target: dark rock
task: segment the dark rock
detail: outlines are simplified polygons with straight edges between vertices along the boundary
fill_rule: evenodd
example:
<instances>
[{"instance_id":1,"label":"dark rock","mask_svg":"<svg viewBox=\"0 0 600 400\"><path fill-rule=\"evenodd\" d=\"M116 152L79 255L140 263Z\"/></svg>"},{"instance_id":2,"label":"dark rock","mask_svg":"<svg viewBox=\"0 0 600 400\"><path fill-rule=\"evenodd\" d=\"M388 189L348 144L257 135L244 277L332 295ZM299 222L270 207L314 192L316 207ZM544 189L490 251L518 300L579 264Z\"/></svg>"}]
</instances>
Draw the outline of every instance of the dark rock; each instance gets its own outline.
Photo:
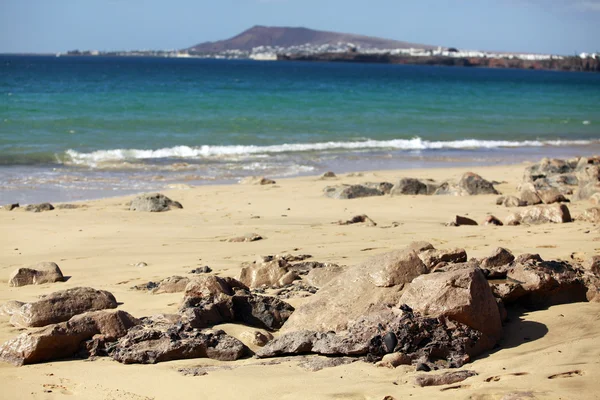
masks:
<instances>
[{"instance_id":1,"label":"dark rock","mask_svg":"<svg viewBox=\"0 0 600 400\"><path fill-rule=\"evenodd\" d=\"M65 280L62 272L57 264L53 262L42 262L32 266L18 269L12 272L9 278L8 284L12 287L19 287L29 285L37 285L47 283L59 282Z\"/></svg>"},{"instance_id":2,"label":"dark rock","mask_svg":"<svg viewBox=\"0 0 600 400\"><path fill-rule=\"evenodd\" d=\"M456 383L461 382L465 380L470 377L476 376L478 374L473 371L454 371L452 372L447 372L440 375L420 375L415 378L415 384L421 387L432 386L436 386L447 385Z\"/></svg>"},{"instance_id":3,"label":"dark rock","mask_svg":"<svg viewBox=\"0 0 600 400\"><path fill-rule=\"evenodd\" d=\"M25 207L25 211L34 212L38 212L49 211L54 210L54 206L52 204L48 203L43 203L39 204L35 204L29 205Z\"/></svg>"},{"instance_id":4,"label":"dark rock","mask_svg":"<svg viewBox=\"0 0 600 400\"><path fill-rule=\"evenodd\" d=\"M446 226L474 226L478 225L477 222L472 219L462 216L455 215L447 224L446 222Z\"/></svg>"},{"instance_id":5,"label":"dark rock","mask_svg":"<svg viewBox=\"0 0 600 400\"><path fill-rule=\"evenodd\" d=\"M495 249L491 256L488 257L481 260L481 269L490 269L498 267L505 266L513 262L515 259L514 255L508 250L504 248L498 247L500 248Z\"/></svg>"},{"instance_id":6,"label":"dark rock","mask_svg":"<svg viewBox=\"0 0 600 400\"><path fill-rule=\"evenodd\" d=\"M499 194L491 182L487 181L477 174L470 172L466 172L461 178L458 185L461 189L469 195Z\"/></svg>"},{"instance_id":7,"label":"dark rock","mask_svg":"<svg viewBox=\"0 0 600 400\"><path fill-rule=\"evenodd\" d=\"M127 313L120 311L97 311L75 316L68 321L46 327L40 330L23 333L17 337L4 343L0 348L0 359L7 362L17 365L31 364L71 357L79 352L84 342L95 337L105 343L111 342L125 335L128 330L140 322Z\"/></svg>"},{"instance_id":8,"label":"dark rock","mask_svg":"<svg viewBox=\"0 0 600 400\"><path fill-rule=\"evenodd\" d=\"M377 226L377 224L370 218L366 215L362 214L364 215L359 215L355 216L349 220L345 221L338 221L337 224L342 225L348 225L360 223L364 223L369 226Z\"/></svg>"},{"instance_id":9,"label":"dark rock","mask_svg":"<svg viewBox=\"0 0 600 400\"><path fill-rule=\"evenodd\" d=\"M417 179L411 178L402 178L395 184L391 190L391 195L395 196L400 195L428 195L433 193L432 185L429 186L421 181Z\"/></svg>"},{"instance_id":10,"label":"dark rock","mask_svg":"<svg viewBox=\"0 0 600 400\"><path fill-rule=\"evenodd\" d=\"M168 211L174 208L183 208L180 203L172 200L162 194L158 193L151 194L145 194L139 195L133 199L130 205L130 211L155 212L161 212Z\"/></svg>"},{"instance_id":11,"label":"dark rock","mask_svg":"<svg viewBox=\"0 0 600 400\"><path fill-rule=\"evenodd\" d=\"M76 315L86 312L113 308L117 308L117 303L113 295L109 292L90 288L80 287L52 293L52 294L42 297L38 302L26 303L17 311L11 316L10 323L16 326L25 327L40 327L61 322L66 321Z\"/></svg>"},{"instance_id":12,"label":"dark rock","mask_svg":"<svg viewBox=\"0 0 600 400\"><path fill-rule=\"evenodd\" d=\"M320 177L323 179L332 179L337 178L337 176L334 172L330 171L326 172Z\"/></svg>"},{"instance_id":13,"label":"dark rock","mask_svg":"<svg viewBox=\"0 0 600 400\"><path fill-rule=\"evenodd\" d=\"M363 184L363 185L368 188L373 188L378 190L384 194L390 194L391 191L394 186L392 183L386 182L367 182Z\"/></svg>"},{"instance_id":14,"label":"dark rock","mask_svg":"<svg viewBox=\"0 0 600 400\"><path fill-rule=\"evenodd\" d=\"M363 185L341 185L337 186L329 186L324 189L324 193L326 197L337 199L352 199L366 197L378 196L382 196L386 193L377 188L370 187Z\"/></svg>"},{"instance_id":15,"label":"dark rock","mask_svg":"<svg viewBox=\"0 0 600 400\"><path fill-rule=\"evenodd\" d=\"M488 216L487 216L484 222L484 225L488 225L503 226L504 224L496 217L492 215Z\"/></svg>"},{"instance_id":16,"label":"dark rock","mask_svg":"<svg viewBox=\"0 0 600 400\"><path fill-rule=\"evenodd\" d=\"M108 354L114 359L125 364L153 364L166 361L197 358L209 358L221 361L233 361L242 357L247 353L247 348L243 343L219 330L208 330L202 331L191 328L184 324L151 324L139 325L131 329L113 345L108 348Z\"/></svg>"},{"instance_id":17,"label":"dark rock","mask_svg":"<svg viewBox=\"0 0 600 400\"><path fill-rule=\"evenodd\" d=\"M2 206L2 210L8 211L12 211L13 210L20 207L19 203L12 203L10 204L9 204Z\"/></svg>"},{"instance_id":18,"label":"dark rock","mask_svg":"<svg viewBox=\"0 0 600 400\"><path fill-rule=\"evenodd\" d=\"M194 269L189 272L192 274L203 274L212 272L212 269L208 266L202 266L204 267L199 267Z\"/></svg>"}]
</instances>

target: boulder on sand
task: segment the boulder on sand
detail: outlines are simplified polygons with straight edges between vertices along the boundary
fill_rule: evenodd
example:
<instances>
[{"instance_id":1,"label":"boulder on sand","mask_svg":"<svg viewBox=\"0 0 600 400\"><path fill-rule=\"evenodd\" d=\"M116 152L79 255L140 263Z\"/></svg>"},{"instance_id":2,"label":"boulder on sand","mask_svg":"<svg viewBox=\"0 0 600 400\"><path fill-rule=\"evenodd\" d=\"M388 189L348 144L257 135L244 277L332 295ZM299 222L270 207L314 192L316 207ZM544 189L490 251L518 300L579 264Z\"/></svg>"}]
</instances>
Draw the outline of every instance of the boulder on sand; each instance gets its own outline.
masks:
<instances>
[{"instance_id":1,"label":"boulder on sand","mask_svg":"<svg viewBox=\"0 0 600 400\"><path fill-rule=\"evenodd\" d=\"M565 223L572 222L570 212L567 206L563 204L554 204L552 205L541 205L529 207L521 211L516 212L508 216L505 222L508 225L531 224L554 223Z\"/></svg>"},{"instance_id":2,"label":"boulder on sand","mask_svg":"<svg viewBox=\"0 0 600 400\"><path fill-rule=\"evenodd\" d=\"M153 212L161 212L168 211L174 208L180 209L184 207L178 202L174 201L160 193L153 193L151 194L143 194L139 195L133 199L130 205L130 211Z\"/></svg>"},{"instance_id":3,"label":"boulder on sand","mask_svg":"<svg viewBox=\"0 0 600 400\"><path fill-rule=\"evenodd\" d=\"M501 319L497 304L487 280L479 268L464 268L454 271L424 275L413 280L409 287L401 297L400 301L423 315L435 318L446 317L470 327L482 333L482 340L478 343L484 349L491 349L500 338L502 333Z\"/></svg>"},{"instance_id":4,"label":"boulder on sand","mask_svg":"<svg viewBox=\"0 0 600 400\"><path fill-rule=\"evenodd\" d=\"M258 260L252 263L243 263L237 279L250 288L266 287L277 288L287 285L298 279L298 275L294 272L289 270L289 265L284 259L278 258L268 261Z\"/></svg>"},{"instance_id":5,"label":"boulder on sand","mask_svg":"<svg viewBox=\"0 0 600 400\"><path fill-rule=\"evenodd\" d=\"M81 287L55 292L43 297L39 300L31 303L26 303L13 313L9 323L19 327L40 327L65 321L78 314L87 312L113 308L117 308L117 303L115 297L110 293L106 291L83 287Z\"/></svg>"},{"instance_id":6,"label":"boulder on sand","mask_svg":"<svg viewBox=\"0 0 600 400\"><path fill-rule=\"evenodd\" d=\"M352 199L366 197L379 196L383 196L385 193L377 187L370 187L366 185L348 185L344 184L344 185L331 186L327 186L324 190L324 195L331 198L338 199Z\"/></svg>"},{"instance_id":7,"label":"boulder on sand","mask_svg":"<svg viewBox=\"0 0 600 400\"><path fill-rule=\"evenodd\" d=\"M40 330L24 333L4 343L0 348L0 359L18 366L26 364L30 364L70 357L79 352L86 341L95 338L104 342L110 342L125 335L129 329L140 322L124 311L112 311L104 310L77 315L66 322L48 326Z\"/></svg>"},{"instance_id":8,"label":"boulder on sand","mask_svg":"<svg viewBox=\"0 0 600 400\"><path fill-rule=\"evenodd\" d=\"M492 183L484 179L479 175L472 172L466 172L461 178L458 184L459 188L468 195L477 195L494 194L496 195L500 193L494 188Z\"/></svg>"},{"instance_id":9,"label":"boulder on sand","mask_svg":"<svg viewBox=\"0 0 600 400\"><path fill-rule=\"evenodd\" d=\"M20 268L14 271L11 274L8 282L10 287L19 287L29 285L37 285L47 283L59 282L65 280L62 272L57 264L53 262L42 262L32 266L24 268Z\"/></svg>"}]
</instances>

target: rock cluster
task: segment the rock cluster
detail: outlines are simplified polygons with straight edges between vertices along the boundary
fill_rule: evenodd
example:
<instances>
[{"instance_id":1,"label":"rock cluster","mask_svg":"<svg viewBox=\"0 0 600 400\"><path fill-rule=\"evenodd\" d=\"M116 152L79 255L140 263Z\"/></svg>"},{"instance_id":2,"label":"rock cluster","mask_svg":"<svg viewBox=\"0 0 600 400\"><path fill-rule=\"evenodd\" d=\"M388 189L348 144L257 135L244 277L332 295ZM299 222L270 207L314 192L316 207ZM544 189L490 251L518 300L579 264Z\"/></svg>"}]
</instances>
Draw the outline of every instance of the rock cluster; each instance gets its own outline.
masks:
<instances>
[{"instance_id":1,"label":"rock cluster","mask_svg":"<svg viewBox=\"0 0 600 400\"><path fill-rule=\"evenodd\" d=\"M357 185L345 185L329 186L324 189L325 196L338 199L350 199L363 197L380 196L391 194L392 196L407 195L446 195L463 196L489 194L498 194L492 183L484 179L480 176L471 172L466 172L458 182L437 182L428 179L422 180L411 178L402 178L395 185L388 182L375 183L369 182Z\"/></svg>"}]
</instances>

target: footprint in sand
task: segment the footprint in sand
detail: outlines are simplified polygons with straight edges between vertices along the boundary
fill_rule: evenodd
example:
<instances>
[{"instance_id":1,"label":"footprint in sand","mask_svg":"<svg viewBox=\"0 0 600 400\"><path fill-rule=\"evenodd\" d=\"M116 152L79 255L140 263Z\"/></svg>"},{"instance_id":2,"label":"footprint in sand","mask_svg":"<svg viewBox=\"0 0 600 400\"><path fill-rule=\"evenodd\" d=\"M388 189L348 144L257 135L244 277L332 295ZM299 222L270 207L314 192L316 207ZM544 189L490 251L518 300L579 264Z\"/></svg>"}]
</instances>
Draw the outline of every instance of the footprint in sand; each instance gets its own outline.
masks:
<instances>
[{"instance_id":1,"label":"footprint in sand","mask_svg":"<svg viewBox=\"0 0 600 400\"><path fill-rule=\"evenodd\" d=\"M549 376L548 379L567 378L569 378L577 376L583 376L583 372L579 370L573 370L575 371L570 371L553 375Z\"/></svg>"},{"instance_id":2,"label":"footprint in sand","mask_svg":"<svg viewBox=\"0 0 600 400\"><path fill-rule=\"evenodd\" d=\"M502 376L493 376L486 379L485 378L485 382L497 382L503 379L503 376ZM516 372L518 373L513 373L505 375L504 376L524 376L530 374L527 372Z\"/></svg>"}]
</instances>

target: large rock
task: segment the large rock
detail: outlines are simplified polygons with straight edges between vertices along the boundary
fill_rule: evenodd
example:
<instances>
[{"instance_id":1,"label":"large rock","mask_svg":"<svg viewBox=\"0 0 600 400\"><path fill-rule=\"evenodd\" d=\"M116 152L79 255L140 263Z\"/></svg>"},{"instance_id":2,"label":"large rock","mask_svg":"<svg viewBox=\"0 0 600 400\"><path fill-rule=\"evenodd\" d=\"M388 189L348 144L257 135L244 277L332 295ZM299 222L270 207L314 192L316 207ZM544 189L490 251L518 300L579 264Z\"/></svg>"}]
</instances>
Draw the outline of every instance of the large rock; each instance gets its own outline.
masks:
<instances>
[{"instance_id":1,"label":"large rock","mask_svg":"<svg viewBox=\"0 0 600 400\"><path fill-rule=\"evenodd\" d=\"M31 364L71 357L80 351L87 341L95 337L104 342L111 342L125 335L129 329L140 322L124 311L97 311L75 316L68 321L46 327L40 330L23 333L17 337L6 342L0 347L0 360L17 365Z\"/></svg>"},{"instance_id":2,"label":"large rock","mask_svg":"<svg viewBox=\"0 0 600 400\"><path fill-rule=\"evenodd\" d=\"M114 359L125 364L153 364L166 361L199 358L209 358L221 361L234 361L245 355L247 348L242 342L228 335L223 330L207 330L203 331L181 324L156 323L152 321L148 321L131 329L112 346L108 350L109 355Z\"/></svg>"},{"instance_id":3,"label":"large rock","mask_svg":"<svg viewBox=\"0 0 600 400\"><path fill-rule=\"evenodd\" d=\"M416 311L430 317L446 317L466 325L482 333L484 339L480 344L488 350L501 338L502 330L499 310L489 285L481 270L477 268L465 268L453 271L420 276L413 281L400 300Z\"/></svg>"},{"instance_id":4,"label":"large rock","mask_svg":"<svg viewBox=\"0 0 600 400\"><path fill-rule=\"evenodd\" d=\"M155 212L161 212L168 211L174 208L180 209L184 207L178 202L174 201L160 193L153 193L151 194L143 194L138 196L133 199L130 205L130 211Z\"/></svg>"},{"instance_id":5,"label":"large rock","mask_svg":"<svg viewBox=\"0 0 600 400\"><path fill-rule=\"evenodd\" d=\"M37 285L47 283L59 282L65 280L62 272L57 264L53 262L42 262L32 266L18 269L14 271L11 274L9 278L9 286L14 287L19 287L27 285Z\"/></svg>"},{"instance_id":6,"label":"large rock","mask_svg":"<svg viewBox=\"0 0 600 400\"><path fill-rule=\"evenodd\" d=\"M552 189L542 190L538 192L539 196L544 204L551 204L563 202L567 202L569 201L559 190L555 188L550 188Z\"/></svg>"},{"instance_id":7,"label":"large rock","mask_svg":"<svg viewBox=\"0 0 600 400\"><path fill-rule=\"evenodd\" d=\"M466 194L470 195L499 194L498 192L494 187L492 183L484 179L480 175L470 172L466 172L461 178L458 185Z\"/></svg>"},{"instance_id":8,"label":"large rock","mask_svg":"<svg viewBox=\"0 0 600 400\"><path fill-rule=\"evenodd\" d=\"M318 292L296 309L281 330L287 332L306 330L324 332L332 331L339 332L343 331L354 321L367 315L374 314L397 304L404 290L404 286L421 273L426 273L427 269L419 259L412 247L406 249L376 256L371 258L360 264L348 267L321 286ZM430 244L418 246L428 248Z\"/></svg>"},{"instance_id":9,"label":"large rock","mask_svg":"<svg viewBox=\"0 0 600 400\"><path fill-rule=\"evenodd\" d=\"M11 316L10 323L19 327L40 327L65 321L76 315L87 312L113 308L117 308L117 303L115 297L109 292L90 288L80 287L57 292L44 296L38 301L25 304Z\"/></svg>"},{"instance_id":10,"label":"large rock","mask_svg":"<svg viewBox=\"0 0 600 400\"><path fill-rule=\"evenodd\" d=\"M410 282L419 275L428 273L429 270L415 251L400 250L382 254L371 258L364 263L363 267L369 271L369 276L373 284L378 287L388 287L405 284Z\"/></svg>"},{"instance_id":11,"label":"large rock","mask_svg":"<svg viewBox=\"0 0 600 400\"><path fill-rule=\"evenodd\" d=\"M542 203L542 201L537 193L537 192L535 188L532 183L531 185L526 187L522 188L519 196L520 198L525 204L527 206L537 205Z\"/></svg>"},{"instance_id":12,"label":"large rock","mask_svg":"<svg viewBox=\"0 0 600 400\"><path fill-rule=\"evenodd\" d=\"M588 199L597 193L600 193L600 158L594 158L592 159L588 159L588 163L581 163L578 169L577 175L578 183L578 187L573 198L576 200L584 200Z\"/></svg>"},{"instance_id":13,"label":"large rock","mask_svg":"<svg viewBox=\"0 0 600 400\"><path fill-rule=\"evenodd\" d=\"M508 225L517 225L522 223L529 224L558 223L565 223L572 222L572 218L569 210L567 206L563 204L555 204L551 205L540 205L526 208L526 209L514 213L508 216L505 222Z\"/></svg>"},{"instance_id":14,"label":"large rock","mask_svg":"<svg viewBox=\"0 0 600 400\"><path fill-rule=\"evenodd\" d=\"M337 186L329 186L324 189L324 193L326 197L337 199L352 199L366 197L379 196L383 196L385 193L381 190L379 188L366 186L367 185L339 185Z\"/></svg>"}]
</instances>

